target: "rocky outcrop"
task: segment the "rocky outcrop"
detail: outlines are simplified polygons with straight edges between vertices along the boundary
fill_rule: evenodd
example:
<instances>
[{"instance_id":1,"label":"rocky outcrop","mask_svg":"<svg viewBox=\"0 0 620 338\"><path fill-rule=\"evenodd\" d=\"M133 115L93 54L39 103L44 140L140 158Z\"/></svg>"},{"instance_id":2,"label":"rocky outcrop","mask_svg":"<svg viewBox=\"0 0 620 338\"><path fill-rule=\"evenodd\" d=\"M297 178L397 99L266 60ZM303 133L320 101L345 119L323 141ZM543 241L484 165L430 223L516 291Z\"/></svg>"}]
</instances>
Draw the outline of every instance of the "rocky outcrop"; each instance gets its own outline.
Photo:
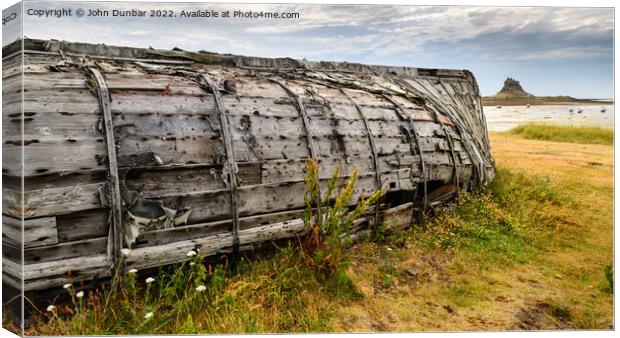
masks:
<instances>
[{"instance_id":1,"label":"rocky outcrop","mask_svg":"<svg viewBox=\"0 0 620 338\"><path fill-rule=\"evenodd\" d=\"M522 97L531 97L535 96L529 93L528 93L523 89L518 81L510 77L509 77L504 81L504 85L502 88L497 94L497 96Z\"/></svg>"}]
</instances>

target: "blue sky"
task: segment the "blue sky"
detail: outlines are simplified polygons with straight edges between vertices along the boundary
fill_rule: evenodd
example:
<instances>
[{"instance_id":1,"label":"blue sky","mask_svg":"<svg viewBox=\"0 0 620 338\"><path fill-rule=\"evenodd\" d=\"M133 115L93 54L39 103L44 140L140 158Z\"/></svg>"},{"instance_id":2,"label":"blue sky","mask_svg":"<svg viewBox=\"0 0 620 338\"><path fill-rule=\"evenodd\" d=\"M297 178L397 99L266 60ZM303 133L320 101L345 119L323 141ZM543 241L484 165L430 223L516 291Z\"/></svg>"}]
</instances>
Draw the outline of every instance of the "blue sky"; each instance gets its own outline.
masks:
<instances>
[{"instance_id":1,"label":"blue sky","mask_svg":"<svg viewBox=\"0 0 620 338\"><path fill-rule=\"evenodd\" d=\"M526 90L536 95L569 95L577 97L608 98L613 97L613 9L603 8L521 7L474 7L303 5L117 3L78 3L28 2L24 8L123 9L170 9L175 11L200 9L288 12L300 12L300 19L269 19L111 18L40 18L29 16L24 17L24 34L28 37L144 47L185 49L270 57L290 57L314 60L344 61L417 67L469 69L475 74L483 95L491 95L498 91L507 75L519 79Z\"/></svg>"}]
</instances>

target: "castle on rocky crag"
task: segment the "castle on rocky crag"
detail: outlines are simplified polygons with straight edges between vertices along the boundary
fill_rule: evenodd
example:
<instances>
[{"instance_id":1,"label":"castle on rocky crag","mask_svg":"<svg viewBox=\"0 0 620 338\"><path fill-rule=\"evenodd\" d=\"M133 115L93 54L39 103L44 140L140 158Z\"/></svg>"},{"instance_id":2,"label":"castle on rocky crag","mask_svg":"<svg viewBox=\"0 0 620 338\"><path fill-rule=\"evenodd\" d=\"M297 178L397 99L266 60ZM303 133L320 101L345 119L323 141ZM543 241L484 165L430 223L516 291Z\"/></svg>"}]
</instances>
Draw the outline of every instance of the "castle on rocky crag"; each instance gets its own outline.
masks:
<instances>
[{"instance_id":1,"label":"castle on rocky crag","mask_svg":"<svg viewBox=\"0 0 620 338\"><path fill-rule=\"evenodd\" d=\"M497 96L507 96L530 97L535 96L529 93L528 93L523 89L518 81L510 77L507 77L501 90L497 94Z\"/></svg>"}]
</instances>

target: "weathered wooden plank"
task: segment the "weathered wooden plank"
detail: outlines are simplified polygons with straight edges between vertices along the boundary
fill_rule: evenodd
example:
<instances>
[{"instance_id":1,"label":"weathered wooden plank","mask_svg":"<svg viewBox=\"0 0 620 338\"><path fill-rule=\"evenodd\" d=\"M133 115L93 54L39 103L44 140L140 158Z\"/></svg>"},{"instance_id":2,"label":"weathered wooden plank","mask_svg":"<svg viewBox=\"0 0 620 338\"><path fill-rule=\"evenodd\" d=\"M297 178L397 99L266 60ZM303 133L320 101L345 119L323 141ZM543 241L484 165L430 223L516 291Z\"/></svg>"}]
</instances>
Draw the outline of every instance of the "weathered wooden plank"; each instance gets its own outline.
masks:
<instances>
[{"instance_id":1,"label":"weathered wooden plank","mask_svg":"<svg viewBox=\"0 0 620 338\"><path fill-rule=\"evenodd\" d=\"M102 237L108 235L109 223L109 212L105 209L89 209L91 210L78 211L56 216L58 239L59 243L69 242L92 238Z\"/></svg>"},{"instance_id":2,"label":"weathered wooden plank","mask_svg":"<svg viewBox=\"0 0 620 338\"><path fill-rule=\"evenodd\" d=\"M116 115L114 121L116 138L120 139L129 136L151 138L189 138L194 139L198 138L216 140L220 137L220 127L215 114L209 115L187 115L150 113L142 114L127 114L125 112Z\"/></svg>"},{"instance_id":3,"label":"weathered wooden plank","mask_svg":"<svg viewBox=\"0 0 620 338\"><path fill-rule=\"evenodd\" d=\"M108 242L108 236L105 237L93 238L82 240L75 242L69 242L58 244L45 246L41 246L24 250L24 265L48 262L88 256L99 254L106 254Z\"/></svg>"},{"instance_id":4,"label":"weathered wooden plank","mask_svg":"<svg viewBox=\"0 0 620 338\"><path fill-rule=\"evenodd\" d=\"M22 253L24 248L23 248L21 244L17 243L13 243L12 241L8 240L4 240L2 243L2 256L12 260L15 262L22 262Z\"/></svg>"},{"instance_id":5,"label":"weathered wooden plank","mask_svg":"<svg viewBox=\"0 0 620 338\"><path fill-rule=\"evenodd\" d=\"M117 114L138 115L145 114L178 115L193 115L200 116L214 113L213 99L204 96L204 92L199 96L182 95L178 96L166 95L141 91L123 91L114 93L114 99L111 103L112 113ZM52 112L64 112L69 116L74 115L95 113L99 108L96 99L85 88L73 88L61 89L50 87L39 89L35 92L26 92L23 101L25 112L36 112L42 114ZM3 102L3 109L21 111L21 93L17 91L13 93L7 93ZM241 106L238 110L246 112Z\"/></svg>"},{"instance_id":6,"label":"weathered wooden plank","mask_svg":"<svg viewBox=\"0 0 620 338\"><path fill-rule=\"evenodd\" d=\"M305 182L301 181L287 181L271 185L262 185L241 187L239 191L240 201L246 201L240 205L240 214L245 216L261 212L274 212L304 207L303 194ZM362 193L367 196L374 190L374 172L369 173L361 173L359 177L357 185L353 192L353 200L356 200ZM327 187L328 178L321 180L321 190L324 191Z\"/></svg>"},{"instance_id":7,"label":"weathered wooden plank","mask_svg":"<svg viewBox=\"0 0 620 338\"><path fill-rule=\"evenodd\" d=\"M73 142L69 139L61 140L30 143L23 148L24 160L24 174L28 176L33 175L54 173L66 171L72 172L79 171L99 170L104 167L96 161L95 154L103 154L105 147L103 142L94 143L90 144L77 142ZM20 162L15 161L20 159L21 150L19 145L10 145L5 143L3 146L3 151L7 151L8 158L14 161L3 164L3 174L7 174L15 176L20 176Z\"/></svg>"},{"instance_id":8,"label":"weathered wooden plank","mask_svg":"<svg viewBox=\"0 0 620 338\"><path fill-rule=\"evenodd\" d=\"M106 73L106 79L109 84L110 90L137 90L162 91L171 85L180 86L193 86L192 82L178 77L162 75L154 77L148 74ZM29 89L34 90L53 87L58 88L87 88L87 79L83 72L68 70L70 71L64 72L27 73L22 78ZM10 86L16 78L12 77L7 79L7 84Z\"/></svg>"},{"instance_id":9,"label":"weathered wooden plank","mask_svg":"<svg viewBox=\"0 0 620 338\"><path fill-rule=\"evenodd\" d=\"M299 193L303 188L305 183L301 180L280 182L273 184L252 185L239 187L239 215L244 216L302 208L304 207L303 194ZM226 193L227 189L206 191L181 194L159 195L155 199L163 202L165 206L176 210L187 209L192 210L187 223L192 224L215 220L231 219L230 202ZM353 193L355 199L363 192L366 196L373 191L373 173L360 175L358 186ZM322 186L326 188L327 178L321 181Z\"/></svg>"},{"instance_id":10,"label":"weathered wooden plank","mask_svg":"<svg viewBox=\"0 0 620 338\"><path fill-rule=\"evenodd\" d=\"M56 223L55 217L47 217L32 219L25 219L22 224L22 220L14 217L9 216L2 214L3 236L3 240L7 240L14 244L14 245L21 246L23 238L23 246L26 248L48 245L57 244L58 242Z\"/></svg>"},{"instance_id":11,"label":"weathered wooden plank","mask_svg":"<svg viewBox=\"0 0 620 338\"><path fill-rule=\"evenodd\" d=\"M21 290L22 288L22 280L14 277L14 276L7 273L8 272L3 271L2 274L2 280L3 284L6 283L6 285L10 286L16 289L17 290ZM3 261L3 265L6 264Z\"/></svg>"},{"instance_id":12,"label":"weathered wooden plank","mask_svg":"<svg viewBox=\"0 0 620 338\"><path fill-rule=\"evenodd\" d=\"M25 174L29 176L65 172L87 172L95 170L105 170L105 143L103 138L80 139L68 137L60 139L53 138L26 140L24 150ZM217 163L217 152L220 146L213 142L209 142L212 136L195 136L188 138L176 138L172 136L154 137L128 136L118 141L118 156L127 156L149 152L157 155L166 164L174 164ZM14 160L3 164L3 173L18 176L20 172L20 164L15 161L21 157L21 151L20 140L15 140L6 139L2 149L8 153L6 158ZM250 157L250 149L238 156L246 158Z\"/></svg>"},{"instance_id":13,"label":"weathered wooden plank","mask_svg":"<svg viewBox=\"0 0 620 338\"><path fill-rule=\"evenodd\" d=\"M15 288L19 290L23 290L22 280L23 282L22 264L19 262L3 256L2 259L2 282L6 283Z\"/></svg>"},{"instance_id":14,"label":"weathered wooden plank","mask_svg":"<svg viewBox=\"0 0 620 338\"><path fill-rule=\"evenodd\" d=\"M151 152L155 154L161 159L164 164L184 164L207 163L214 164L218 163L218 154L221 149L221 145L219 141L213 139L213 136L207 135L199 135L195 136L178 138L174 136L152 136L128 135L117 141L119 149L117 155L128 155Z\"/></svg>"},{"instance_id":15,"label":"weathered wooden plank","mask_svg":"<svg viewBox=\"0 0 620 338\"><path fill-rule=\"evenodd\" d=\"M356 167L359 173L366 173L373 172L372 161L372 157L367 154L364 156L348 157L348 159L337 157L323 157L318 160L319 168L319 177L322 179L330 179L336 168L340 168L340 174L343 176L351 175ZM285 160L262 162L262 184L271 184L292 179L303 180L306 163L306 159L291 159Z\"/></svg>"},{"instance_id":16,"label":"weathered wooden plank","mask_svg":"<svg viewBox=\"0 0 620 338\"><path fill-rule=\"evenodd\" d=\"M235 81L236 86L236 92L239 96L254 97L283 98L288 97L287 93L282 87L266 78L250 79L246 77L239 77L239 79ZM296 107L292 106L293 110Z\"/></svg>"},{"instance_id":17,"label":"weathered wooden plank","mask_svg":"<svg viewBox=\"0 0 620 338\"><path fill-rule=\"evenodd\" d=\"M210 256L234 246L232 233L224 233L191 240L180 241L169 244L139 248L132 250L132 254L127 258L126 262L128 268L135 268L142 269L177 262L186 259L185 254L190 250L194 250L198 247L201 255ZM286 221L252 228L239 231L239 244L242 245L259 242L267 240L290 238L294 236L302 234L305 229L304 221L300 219Z\"/></svg>"},{"instance_id":18,"label":"weathered wooden plank","mask_svg":"<svg viewBox=\"0 0 620 338\"><path fill-rule=\"evenodd\" d=\"M127 174L125 184L127 188L135 191L140 197L156 197L160 195L180 194L203 191L225 189L226 185L222 178L222 173L221 166L217 165L192 168L187 168L183 167L177 168L145 170L137 170L131 171ZM239 186L261 184L261 163L238 163L238 171Z\"/></svg>"},{"instance_id":19,"label":"weathered wooden plank","mask_svg":"<svg viewBox=\"0 0 620 338\"><path fill-rule=\"evenodd\" d=\"M115 92L112 104L112 111L116 114L122 114L121 116L131 115L154 114L160 114L161 116L172 115L171 117L179 115L190 115L195 116L212 115L216 118L215 111L215 104L212 97L203 91L201 95L192 96L190 95L163 95L156 93L132 90L132 91Z\"/></svg>"},{"instance_id":20,"label":"weathered wooden plank","mask_svg":"<svg viewBox=\"0 0 620 338\"><path fill-rule=\"evenodd\" d=\"M22 69L22 59L21 55L17 55L14 57L8 58L3 60L2 63L2 73L3 79L8 77L12 75L18 75L21 73Z\"/></svg>"},{"instance_id":21,"label":"weathered wooden plank","mask_svg":"<svg viewBox=\"0 0 620 338\"><path fill-rule=\"evenodd\" d=\"M248 115L285 118L298 117L299 115L291 99L285 96L285 93L282 93L282 97L273 95L273 94L281 92L279 88L274 92L269 92L270 96L265 97L261 96L248 96L238 92L236 96L226 96L222 97L222 104L229 108L231 117L237 115Z\"/></svg>"},{"instance_id":22,"label":"weathered wooden plank","mask_svg":"<svg viewBox=\"0 0 620 338\"><path fill-rule=\"evenodd\" d=\"M46 73L50 71L48 65L36 64L31 64L26 61L22 68L21 62L18 63L11 60L15 60L18 58L13 58L3 62L3 70L2 74L4 79L5 79L11 76L20 76L24 74Z\"/></svg>"},{"instance_id":23,"label":"weathered wooden plank","mask_svg":"<svg viewBox=\"0 0 620 338\"><path fill-rule=\"evenodd\" d=\"M48 113L54 112L61 113L65 116L71 116L83 114L96 114L98 109L96 100L83 95L91 95L86 89L78 90L72 89L64 90L60 90L52 88L48 88L39 90L35 92L25 92L22 101L20 92L5 95L6 99L3 103L3 110L10 112L22 112L22 103L24 113L37 113L44 116Z\"/></svg>"},{"instance_id":24,"label":"weathered wooden plank","mask_svg":"<svg viewBox=\"0 0 620 338\"><path fill-rule=\"evenodd\" d=\"M101 136L94 128L98 121L98 117L94 114L77 114L70 117L71 124L66 120L67 116L65 113L50 112L43 115L39 113L29 112L25 112L23 118L24 134L23 138L27 140L53 138L83 139L89 137L95 140ZM2 124L3 123L2 131L5 139L13 139L17 137L21 137L21 129L22 119L21 112L14 114L7 112L10 114L3 114Z\"/></svg>"},{"instance_id":25,"label":"weathered wooden plank","mask_svg":"<svg viewBox=\"0 0 620 338\"><path fill-rule=\"evenodd\" d=\"M133 247L137 248L163 244L185 240L194 239L227 232L232 225L231 219L213 222L196 224L176 227L171 229L164 229L147 231L137 239L136 243ZM297 210L287 211L249 216L249 217L239 217L239 226L240 230L248 229L253 227L275 223L301 217L304 212L303 208Z\"/></svg>"},{"instance_id":26,"label":"weathered wooden plank","mask_svg":"<svg viewBox=\"0 0 620 338\"><path fill-rule=\"evenodd\" d=\"M101 205L99 194L100 183L92 183L88 184L78 184L73 186L69 186L36 190L24 191L24 217L30 218L69 213L77 211L99 208ZM21 217L21 194L19 190L3 188L3 195L4 199L3 208L3 213L15 217Z\"/></svg>"},{"instance_id":27,"label":"weathered wooden plank","mask_svg":"<svg viewBox=\"0 0 620 338\"><path fill-rule=\"evenodd\" d=\"M388 210L384 213L384 217L385 225L388 229L401 230L410 226L411 225L414 202L408 202L395 207Z\"/></svg>"},{"instance_id":28,"label":"weathered wooden plank","mask_svg":"<svg viewBox=\"0 0 620 338\"><path fill-rule=\"evenodd\" d=\"M61 285L68 282L75 283L90 280L98 276L102 277L108 275L110 270L110 266L106 255L92 255L88 256L60 260L26 265L23 265L24 273L24 286L25 290L43 289L48 287ZM3 264L11 261L3 258ZM8 271L6 272L12 275L14 274Z\"/></svg>"}]
</instances>

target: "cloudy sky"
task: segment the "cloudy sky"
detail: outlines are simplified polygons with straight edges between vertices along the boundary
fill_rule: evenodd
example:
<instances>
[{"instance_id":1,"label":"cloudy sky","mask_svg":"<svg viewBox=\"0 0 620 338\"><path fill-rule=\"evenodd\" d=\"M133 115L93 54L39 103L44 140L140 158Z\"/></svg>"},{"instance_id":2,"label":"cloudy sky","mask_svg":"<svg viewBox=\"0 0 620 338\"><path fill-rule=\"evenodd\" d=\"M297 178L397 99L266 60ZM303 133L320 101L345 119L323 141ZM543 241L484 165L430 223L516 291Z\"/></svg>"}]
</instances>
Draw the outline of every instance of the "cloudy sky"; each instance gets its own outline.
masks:
<instances>
[{"instance_id":1,"label":"cloudy sky","mask_svg":"<svg viewBox=\"0 0 620 338\"><path fill-rule=\"evenodd\" d=\"M417 67L469 69L476 75L483 95L491 95L498 91L507 76L518 78L526 90L537 95L569 95L577 97L608 98L613 96L613 9L603 8L517 7L468 7L303 5L116 3L76 3L30 2L25 4L25 9L79 8L108 10L117 9L168 9L179 15L182 10L190 10L294 12L299 13L300 19L180 18L75 17L47 18L25 15L24 20L24 33L27 37L157 48L178 48L269 57L288 57Z\"/></svg>"}]
</instances>

